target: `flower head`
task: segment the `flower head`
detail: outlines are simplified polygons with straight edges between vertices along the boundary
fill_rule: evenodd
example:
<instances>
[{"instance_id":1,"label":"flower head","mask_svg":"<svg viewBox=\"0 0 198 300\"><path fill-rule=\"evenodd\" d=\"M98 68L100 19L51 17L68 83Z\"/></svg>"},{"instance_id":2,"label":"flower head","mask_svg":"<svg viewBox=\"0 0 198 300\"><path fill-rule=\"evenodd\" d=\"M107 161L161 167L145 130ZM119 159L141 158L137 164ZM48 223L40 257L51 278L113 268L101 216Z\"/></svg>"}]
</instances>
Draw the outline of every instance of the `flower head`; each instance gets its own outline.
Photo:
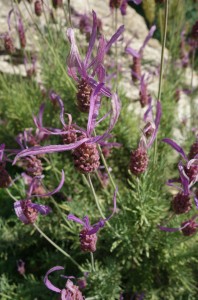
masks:
<instances>
[{"instance_id":1,"label":"flower head","mask_svg":"<svg viewBox=\"0 0 198 300\"><path fill-rule=\"evenodd\" d=\"M162 141L168 144L181 155L184 161L184 164L182 161L181 166L183 166L184 175L186 176L189 181L189 187L190 187L195 184L198 180L198 159L197 155L193 156L195 157L189 160L182 147L181 147L174 141L168 138L166 138L162 140Z\"/></svg>"},{"instance_id":2,"label":"flower head","mask_svg":"<svg viewBox=\"0 0 198 300\"><path fill-rule=\"evenodd\" d=\"M74 279L74 277L72 276L66 276L68 277L63 276L68 279L65 286L66 287L61 290L61 289L53 285L49 279L48 278L48 277L52 272L61 270L65 269L61 266L58 266L51 268L46 274L44 278L44 283L48 289L59 294L60 294L60 299L63 300L84 300L84 298L82 295L81 291L80 291L78 286L73 284L73 282L69 279Z\"/></svg>"},{"instance_id":3,"label":"flower head","mask_svg":"<svg viewBox=\"0 0 198 300\"><path fill-rule=\"evenodd\" d=\"M17 271L18 271L20 275L24 275L25 273L25 262L23 260L19 259L17 262Z\"/></svg>"},{"instance_id":4,"label":"flower head","mask_svg":"<svg viewBox=\"0 0 198 300\"><path fill-rule=\"evenodd\" d=\"M80 238L81 250L87 252L96 252L97 235L96 235L99 230L104 227L106 222L110 220L116 211L116 196L117 190L116 190L113 197L114 207L113 211L111 215L105 219L101 219L96 223L93 225L90 224L90 221L88 216L86 216L82 219L79 218L72 214L69 214L67 218L69 220L71 220L82 225L83 227L79 235Z\"/></svg>"},{"instance_id":5,"label":"flower head","mask_svg":"<svg viewBox=\"0 0 198 300\"><path fill-rule=\"evenodd\" d=\"M46 215L51 212L51 208L47 206L35 203L34 204L31 200L32 197L43 197L52 195L59 191L62 187L64 183L64 173L62 170L62 177L58 187L54 190L45 194L41 195L32 195L33 189L34 189L35 181L36 181L41 179L37 177L33 178L31 183L27 192L27 198L23 200L15 201L14 206L15 212L18 218L25 224L32 224L36 221L39 212L42 215Z\"/></svg>"},{"instance_id":6,"label":"flower head","mask_svg":"<svg viewBox=\"0 0 198 300\"><path fill-rule=\"evenodd\" d=\"M198 227L198 223L194 220L198 217L198 215L195 215L195 216L188 220L184 222L182 222L181 227L175 228L160 226L158 226L159 229L163 231L169 232L173 232L182 231L182 234L185 236L190 236L196 233Z\"/></svg>"},{"instance_id":7,"label":"flower head","mask_svg":"<svg viewBox=\"0 0 198 300\"><path fill-rule=\"evenodd\" d=\"M5 168L6 166L6 159L4 153L5 148L5 144L1 144L0 147L0 188L8 188L12 181L11 177L10 176L6 170Z\"/></svg>"},{"instance_id":8,"label":"flower head","mask_svg":"<svg viewBox=\"0 0 198 300\"><path fill-rule=\"evenodd\" d=\"M152 37L156 29L156 27L157 26L153 25L150 30L144 41L142 45L139 49L138 51L130 47L126 47L125 52L133 57L133 63L131 73L132 71L132 77L134 81L135 81L141 78L141 60L143 55L143 51L149 41Z\"/></svg>"},{"instance_id":9,"label":"flower head","mask_svg":"<svg viewBox=\"0 0 198 300\"><path fill-rule=\"evenodd\" d=\"M67 61L68 68L68 72L69 76L73 78L77 82L78 86L77 99L79 103L79 109L82 111L88 111L88 109L83 107L82 98L81 100L82 96L87 105L85 106L89 106L89 100L93 89L97 86L99 81L101 83L105 81L105 70L103 65L104 61L104 56L109 50L113 43L115 43L120 36L124 30L124 26L121 26L111 38L107 43L102 35L99 40L99 44L96 56L92 57L94 45L96 41L97 35L97 17L95 12L93 10L93 21L92 30L90 38L89 44L86 55L84 59L81 58L75 39L74 30L71 28L68 29L67 33L69 41L71 45L71 49ZM101 89L101 93L109 98L112 95L109 89L103 85Z\"/></svg>"}]
</instances>

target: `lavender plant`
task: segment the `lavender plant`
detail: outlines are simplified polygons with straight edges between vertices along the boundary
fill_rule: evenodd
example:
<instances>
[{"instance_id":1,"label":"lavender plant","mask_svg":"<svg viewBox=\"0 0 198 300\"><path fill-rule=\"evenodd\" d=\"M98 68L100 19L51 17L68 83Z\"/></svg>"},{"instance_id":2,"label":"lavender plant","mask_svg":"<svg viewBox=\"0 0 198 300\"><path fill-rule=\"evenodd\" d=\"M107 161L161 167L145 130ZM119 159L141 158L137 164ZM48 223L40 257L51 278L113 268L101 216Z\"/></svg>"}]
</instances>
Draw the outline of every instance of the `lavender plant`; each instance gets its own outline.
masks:
<instances>
[{"instance_id":1,"label":"lavender plant","mask_svg":"<svg viewBox=\"0 0 198 300\"><path fill-rule=\"evenodd\" d=\"M189 88L193 102L197 92L185 83L179 63L175 66L171 60L180 56L176 46L171 42L171 29L180 16L168 19L168 0L165 5L168 28L169 61L160 66L159 92L155 94L150 88L150 79L146 82L146 75L140 73L140 90L144 95L146 85L146 100L139 110L138 115L128 109L130 101L121 85L115 86L116 80L112 82L106 65L110 65L108 60L114 57L114 41L118 44L122 42L123 25L118 29L108 41L103 34L98 32L98 19L96 13L92 12L93 16L91 34L89 26L89 41L88 50L84 49L76 29L70 28L76 13L70 6L70 1L53 1L50 5L43 1L25 1L13 3L19 22L19 15L24 24L32 21L38 36L39 51L36 56L29 55L27 46L21 53L22 61L37 57L36 73L41 73L40 79L32 75L28 80L20 75L10 75L0 74L0 117L3 128L0 132L1 145L0 150L0 178L3 183L0 190L1 199L0 240L1 261L0 294L2 299L120 299L197 299L196 269L198 257L196 248L197 216L197 143L193 131L186 129L183 144L175 132L180 125L176 118L179 102L174 101L175 90L179 85L183 89ZM50 10L59 8L55 14L62 14L60 23L51 23ZM166 41L166 26L163 26L163 45L161 62L164 62L164 48ZM183 156L179 164L172 150L165 142ZM142 65L147 64L140 50L136 56L142 60ZM101 173L107 174L108 185L103 184ZM65 269L67 276L59 276L57 271ZM153 34L154 26L145 41L146 44ZM22 7L29 13L24 18ZM124 73L119 74L120 80L124 80ZM176 29L182 33L182 24ZM86 109L77 109L86 103ZM114 205L112 209L112 197L114 192ZM129 6L126 15L131 15ZM43 29L40 22L46 22ZM131 89L137 88L131 82ZM187 150L186 155L180 144ZM26 36L28 46L28 26ZM135 5L142 1L133 1ZM79 232L79 224L83 226ZM55 186L59 186L51 193Z\"/></svg>"}]
</instances>

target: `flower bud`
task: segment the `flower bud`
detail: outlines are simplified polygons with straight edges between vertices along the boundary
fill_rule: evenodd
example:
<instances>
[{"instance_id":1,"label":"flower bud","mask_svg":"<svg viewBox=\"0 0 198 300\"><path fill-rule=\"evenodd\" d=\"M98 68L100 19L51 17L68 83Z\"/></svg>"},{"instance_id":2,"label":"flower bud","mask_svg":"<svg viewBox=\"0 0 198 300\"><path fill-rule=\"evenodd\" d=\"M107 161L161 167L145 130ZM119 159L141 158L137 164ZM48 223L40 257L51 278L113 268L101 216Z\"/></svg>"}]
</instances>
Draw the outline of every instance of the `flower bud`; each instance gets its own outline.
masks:
<instances>
[{"instance_id":1,"label":"flower bud","mask_svg":"<svg viewBox=\"0 0 198 300\"><path fill-rule=\"evenodd\" d=\"M116 9L120 8L121 4L122 4L122 0L110 0L109 5L111 9L117 8Z\"/></svg>"},{"instance_id":2,"label":"flower bud","mask_svg":"<svg viewBox=\"0 0 198 300\"><path fill-rule=\"evenodd\" d=\"M4 45L5 49L9 54L13 54L15 51L15 49L13 41L9 34L6 34L4 38Z\"/></svg>"},{"instance_id":3,"label":"flower bud","mask_svg":"<svg viewBox=\"0 0 198 300\"><path fill-rule=\"evenodd\" d=\"M37 16L41 16L42 15L43 7L42 9L42 4L41 0L36 0L38 1L35 1L34 7L35 13Z\"/></svg>"},{"instance_id":4,"label":"flower bud","mask_svg":"<svg viewBox=\"0 0 198 300\"><path fill-rule=\"evenodd\" d=\"M133 57L133 61L132 70L133 71L132 75L132 79L133 81L137 81L139 77L140 79L141 75L141 57ZM136 74L133 74L134 73Z\"/></svg>"},{"instance_id":5,"label":"flower bud","mask_svg":"<svg viewBox=\"0 0 198 300\"><path fill-rule=\"evenodd\" d=\"M29 222L29 223L33 224L36 220L38 216L38 211L35 209L31 207L30 208L31 202L31 200L22 200L21 202L21 206L23 213Z\"/></svg>"},{"instance_id":6,"label":"flower bud","mask_svg":"<svg viewBox=\"0 0 198 300\"><path fill-rule=\"evenodd\" d=\"M0 163L0 188L8 188L12 181L11 177L10 176L3 166L2 167Z\"/></svg>"},{"instance_id":7,"label":"flower bud","mask_svg":"<svg viewBox=\"0 0 198 300\"><path fill-rule=\"evenodd\" d=\"M64 127L63 130L64 131L69 131L61 137L63 138L63 142L64 144L68 144L75 143L77 140L77 135L75 131L75 128L73 126L69 125L68 125Z\"/></svg>"},{"instance_id":8,"label":"flower bud","mask_svg":"<svg viewBox=\"0 0 198 300\"><path fill-rule=\"evenodd\" d=\"M62 7L63 5L63 0L52 0L52 4L55 9L59 8L57 7Z\"/></svg>"}]
</instances>

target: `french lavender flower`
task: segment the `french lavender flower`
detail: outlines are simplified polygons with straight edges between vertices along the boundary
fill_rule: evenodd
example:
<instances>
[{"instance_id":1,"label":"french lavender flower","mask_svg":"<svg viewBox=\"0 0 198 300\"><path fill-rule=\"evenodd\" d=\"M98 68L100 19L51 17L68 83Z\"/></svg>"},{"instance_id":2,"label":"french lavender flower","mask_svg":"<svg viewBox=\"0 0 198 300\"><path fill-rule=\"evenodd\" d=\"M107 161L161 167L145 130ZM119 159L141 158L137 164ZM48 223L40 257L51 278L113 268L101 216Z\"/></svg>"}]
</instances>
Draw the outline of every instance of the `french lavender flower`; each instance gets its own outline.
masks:
<instances>
[{"instance_id":1,"label":"french lavender flower","mask_svg":"<svg viewBox=\"0 0 198 300\"><path fill-rule=\"evenodd\" d=\"M52 0L52 4L55 9L59 8L63 6L63 0Z\"/></svg>"},{"instance_id":2,"label":"french lavender flower","mask_svg":"<svg viewBox=\"0 0 198 300\"><path fill-rule=\"evenodd\" d=\"M189 179L186 177L183 166L182 167L181 161L178 166L180 176L180 180L168 180L167 184L168 186L172 186L179 190L179 192L173 197L171 205L173 210L175 214L181 214L186 213L191 210L192 206L191 201L191 195L193 195L193 194L190 190ZM196 195L194 195L195 199L195 201L196 207L198 203L197 202ZM175 186L175 182L180 182L180 186L176 185Z\"/></svg>"},{"instance_id":3,"label":"french lavender flower","mask_svg":"<svg viewBox=\"0 0 198 300\"><path fill-rule=\"evenodd\" d=\"M61 289L53 285L51 282L48 278L49 275L55 271L63 270L64 268L61 266L58 266L51 268L46 274L44 278L44 283L48 289L56 293L60 294L60 300L84 300L84 298L78 286L73 284L73 282L69 279L74 279L74 277L73 276L69 276L65 277L68 278L64 289L61 290Z\"/></svg>"},{"instance_id":4,"label":"french lavender flower","mask_svg":"<svg viewBox=\"0 0 198 300\"><path fill-rule=\"evenodd\" d=\"M95 252L96 250L97 237L97 233L100 229L104 227L106 222L110 220L110 218L112 218L116 211L116 197L117 189L114 194L113 200L114 206L112 214L107 218L105 219L101 219L96 223L93 225L90 224L89 218L90 217L86 216L82 219L79 218L72 214L69 214L67 218L69 220L71 220L82 225L84 227L83 228L80 232L79 236L80 240L81 250L85 252Z\"/></svg>"},{"instance_id":5,"label":"french lavender flower","mask_svg":"<svg viewBox=\"0 0 198 300\"><path fill-rule=\"evenodd\" d=\"M133 58L133 63L131 73L132 71L132 77L133 81L136 81L141 78L141 62L143 54L143 51L145 47L149 41L152 37L156 29L156 27L157 26L153 25L150 30L143 43L143 44L138 51L137 51L130 47L127 47L125 51L126 53L131 55Z\"/></svg>"},{"instance_id":6,"label":"french lavender flower","mask_svg":"<svg viewBox=\"0 0 198 300\"><path fill-rule=\"evenodd\" d=\"M168 144L181 155L185 162L184 166L184 172L187 177L189 181L190 187L195 184L198 180L198 159L197 155L193 156L195 157L189 160L183 149L174 141L168 138L166 138L162 140L162 141Z\"/></svg>"},{"instance_id":7,"label":"french lavender flower","mask_svg":"<svg viewBox=\"0 0 198 300\"><path fill-rule=\"evenodd\" d=\"M33 203L31 200L32 197L41 197L50 196L58 192L62 187L64 183L65 175L64 177L64 173L62 170L62 177L58 187L54 190L45 194L41 195L32 195L32 193L34 186L36 180L40 180L41 178L34 177L32 181L27 192L27 198L23 200L16 201L14 204L14 209L17 216L24 224L32 224L36 221L39 212L42 215L46 215L50 213L51 212L51 208L45 205L42 205L37 203Z\"/></svg>"},{"instance_id":8,"label":"french lavender flower","mask_svg":"<svg viewBox=\"0 0 198 300\"><path fill-rule=\"evenodd\" d=\"M68 72L69 76L73 78L77 83L77 103L78 107L81 112L89 112L90 104L90 99L93 89L99 84L96 82L105 82L105 70L103 65L104 57L111 47L117 40L120 37L124 30L124 26L120 26L116 32L107 43L102 35L99 40L99 44L97 53L95 57L91 59L94 46L97 36L97 17L95 12L93 10L93 24L88 49L84 61L80 56L79 51L75 41L74 30L71 28L68 29L67 33L69 41L71 45L71 49L67 61L68 68ZM102 94L108 97L111 97L111 92L107 87L103 86L101 90ZM95 79L97 76L97 80Z\"/></svg>"},{"instance_id":9,"label":"french lavender flower","mask_svg":"<svg viewBox=\"0 0 198 300\"><path fill-rule=\"evenodd\" d=\"M0 188L8 188L12 181L11 177L10 176L6 170L5 168L6 166L6 159L4 155L5 145L6 144L1 144L0 147Z\"/></svg>"},{"instance_id":10,"label":"french lavender flower","mask_svg":"<svg viewBox=\"0 0 198 300\"><path fill-rule=\"evenodd\" d=\"M22 20L20 13L17 9L13 9L9 12L8 17L8 23L9 31L11 31L11 17L13 13L15 16L16 22L17 22L16 26L17 24L17 28L20 44L21 48L23 48L23 50L26 46L26 38L24 26Z\"/></svg>"},{"instance_id":11,"label":"french lavender flower","mask_svg":"<svg viewBox=\"0 0 198 300\"><path fill-rule=\"evenodd\" d=\"M150 95L148 92L147 83L145 78L145 74L141 76L140 81L140 89L139 93L140 99L140 103L142 108L146 106L147 104L148 106Z\"/></svg>"},{"instance_id":12,"label":"french lavender flower","mask_svg":"<svg viewBox=\"0 0 198 300\"><path fill-rule=\"evenodd\" d=\"M140 140L139 145L137 149L132 151L130 157L129 170L130 168L131 173L137 176L145 172L148 166L149 160L147 151L152 145L157 135L161 117L161 105L160 101L157 101L156 108L156 116L154 121L153 122L152 108L151 101L150 99L149 106L149 107L145 113L144 119L146 123L146 124L143 130L143 135Z\"/></svg>"},{"instance_id":13,"label":"french lavender flower","mask_svg":"<svg viewBox=\"0 0 198 300\"><path fill-rule=\"evenodd\" d=\"M182 234L185 236L190 236L196 233L198 227L198 223L194 220L198 217L198 215L195 215L195 216L188 220L184 222L182 222L181 227L175 228L160 226L158 226L159 229L163 231L169 232L173 232L182 231Z\"/></svg>"},{"instance_id":14,"label":"french lavender flower","mask_svg":"<svg viewBox=\"0 0 198 300\"><path fill-rule=\"evenodd\" d=\"M38 17L42 15L43 9L43 0L36 0L34 4L34 10L37 17L38 15Z\"/></svg>"},{"instance_id":15,"label":"french lavender flower","mask_svg":"<svg viewBox=\"0 0 198 300\"><path fill-rule=\"evenodd\" d=\"M23 179L25 184L29 186L32 185L30 184L34 185L32 187L32 195L38 195L46 198L49 196L42 196L46 194L46 190L43 186L40 180L34 180L34 182L33 179L34 178L30 176L25 173L22 173L21 176ZM32 184L32 183L32 180L33 182L34 183Z\"/></svg>"},{"instance_id":16,"label":"french lavender flower","mask_svg":"<svg viewBox=\"0 0 198 300\"><path fill-rule=\"evenodd\" d=\"M120 8L121 13L122 15L126 15L126 11L128 3L128 2L132 2L137 5L141 4L142 0L110 0L109 5L111 9L111 10Z\"/></svg>"},{"instance_id":17,"label":"french lavender flower","mask_svg":"<svg viewBox=\"0 0 198 300\"><path fill-rule=\"evenodd\" d=\"M40 147L35 147L23 150L17 154L15 158L14 163L16 162L18 158L32 157L46 153L51 153L72 150L75 165L78 170L83 173L87 173L95 171L99 166L99 156L96 144L103 144L105 140L111 137L110 133L113 129L118 119L120 112L121 107L119 97L115 94L112 95L111 100L112 107L111 111L104 115L100 120L96 121L97 119L101 102L99 94L100 94L102 90L103 84L99 84L96 88L92 93L90 101L90 109L88 118L87 129L83 129L74 124L69 129L70 130L64 132L64 128L68 129L68 125L65 124L64 117L64 106L62 101L58 95L58 99L61 108L60 119L63 126L63 130L61 129L51 129L43 128L42 121L41 119L35 117L34 121L38 129L42 132L53 135L61 135L65 140L67 134L72 132L76 132L77 136L77 141L69 144L57 145L52 145ZM110 120L108 129L101 135L92 137L95 126L109 116L110 114ZM69 139L67 135L67 143Z\"/></svg>"},{"instance_id":18,"label":"french lavender flower","mask_svg":"<svg viewBox=\"0 0 198 300\"><path fill-rule=\"evenodd\" d=\"M198 135L196 138L196 141L192 144L189 152L188 157L190 160L197 156L198 158Z\"/></svg>"}]
</instances>

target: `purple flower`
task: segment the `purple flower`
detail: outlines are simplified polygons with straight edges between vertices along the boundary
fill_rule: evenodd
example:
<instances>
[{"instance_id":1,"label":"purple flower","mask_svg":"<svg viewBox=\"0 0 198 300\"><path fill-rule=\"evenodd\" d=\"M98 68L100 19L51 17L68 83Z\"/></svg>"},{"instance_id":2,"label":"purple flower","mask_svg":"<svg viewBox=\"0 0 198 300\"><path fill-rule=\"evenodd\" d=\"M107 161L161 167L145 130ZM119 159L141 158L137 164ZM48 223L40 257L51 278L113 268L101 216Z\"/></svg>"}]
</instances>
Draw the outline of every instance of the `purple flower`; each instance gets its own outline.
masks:
<instances>
[{"instance_id":1,"label":"purple flower","mask_svg":"<svg viewBox=\"0 0 198 300\"><path fill-rule=\"evenodd\" d=\"M5 144L1 144L0 147L0 188L8 188L10 185L12 181L12 180L10 176L6 170L5 168L6 166L6 158L4 154L5 146Z\"/></svg>"},{"instance_id":2,"label":"purple flower","mask_svg":"<svg viewBox=\"0 0 198 300\"><path fill-rule=\"evenodd\" d=\"M75 41L74 30L71 28L68 29L67 33L71 48L69 56L67 60L68 70L69 76L73 78L78 84L77 100L79 109L84 112L89 112L89 104L90 98L92 91L98 84L97 82L104 82L105 78L105 70L103 64L105 55L109 50L113 43L115 43L124 31L124 26L121 26L107 43L102 35L99 40L99 44L96 56L92 58L92 54L97 35L97 17L95 12L93 10L93 22L92 31L88 48L85 58L83 60L80 56L78 48ZM107 87L103 86L101 89L101 93L109 98L111 96L111 92Z\"/></svg>"},{"instance_id":3,"label":"purple flower","mask_svg":"<svg viewBox=\"0 0 198 300\"><path fill-rule=\"evenodd\" d=\"M35 147L23 150L16 155L14 162L19 158L41 154L59 152L71 150L73 151L75 159L76 161L80 156L84 162L85 160L85 156L89 155L90 152L90 159L81 171L84 172L91 171L99 166L99 156L97 153L96 144L102 144L107 138L111 137L110 133L113 129L118 119L120 112L121 107L120 105L120 101L117 95L113 94L111 98L112 109L109 113L105 114L102 118L97 121L100 105L100 99L99 94L102 90L103 84L99 84L96 88L92 93L90 101L90 109L88 118L87 129L85 130L81 128L74 124L75 129L72 128L71 132L76 132L78 136L77 141L70 144L60 145L52 145L40 147ZM48 134L65 136L70 131L65 131L61 129L44 128L42 124L42 119L34 118L35 123L39 130ZM95 127L102 121L109 116L110 114L110 120L108 129L101 135L92 137L93 132ZM58 96L58 100L61 108L60 118L63 128L67 128L68 125L65 124L64 117L64 108L62 100ZM89 165L91 167L89 170Z\"/></svg>"},{"instance_id":4,"label":"purple flower","mask_svg":"<svg viewBox=\"0 0 198 300\"><path fill-rule=\"evenodd\" d=\"M143 51L148 42L152 37L156 29L156 27L157 26L153 25L150 30L144 41L142 45L138 51L130 47L127 47L125 51L126 51L126 53L131 55L133 58L133 63L131 73L132 71L132 76L133 80L137 80L138 78L140 81L141 75L141 60L143 55Z\"/></svg>"},{"instance_id":5,"label":"purple flower","mask_svg":"<svg viewBox=\"0 0 198 300\"><path fill-rule=\"evenodd\" d=\"M185 162L184 166L181 162L181 166L183 166L184 174L184 176L186 176L189 182L189 187L190 187L195 184L198 180L198 159L197 155L192 159L189 160L182 147L181 147L174 141L168 138L166 138L162 140L162 141L168 144L181 155Z\"/></svg>"},{"instance_id":6,"label":"purple flower","mask_svg":"<svg viewBox=\"0 0 198 300\"><path fill-rule=\"evenodd\" d=\"M87 252L95 252L96 250L97 237L96 233L102 228L104 227L106 222L112 218L116 211L116 197L117 189L114 194L113 200L114 204L114 208L112 213L109 217L105 219L101 219L96 223L93 225L90 224L89 218L90 217L86 216L82 219L79 218L72 214L69 214L67 218L69 220L71 220L82 225L84 227L83 228L80 232L79 236L80 238L81 250Z\"/></svg>"},{"instance_id":7,"label":"purple flower","mask_svg":"<svg viewBox=\"0 0 198 300\"><path fill-rule=\"evenodd\" d=\"M19 11L17 10L19 9L14 9L10 10L10 11L8 15L8 25L10 33L11 31L11 17L13 13L15 15L15 19L17 23L17 27L21 48L25 48L26 44L26 40L25 31L22 19Z\"/></svg>"},{"instance_id":8,"label":"purple flower","mask_svg":"<svg viewBox=\"0 0 198 300\"><path fill-rule=\"evenodd\" d=\"M149 149L152 145L156 138L160 123L162 113L161 102L159 101L157 101L156 106L156 115L154 120L153 113L152 100L150 96L149 101L149 103L148 108L145 113L144 116L144 120L146 124L143 130L143 135L141 139L140 144L144 146L147 149Z\"/></svg>"},{"instance_id":9,"label":"purple flower","mask_svg":"<svg viewBox=\"0 0 198 300\"><path fill-rule=\"evenodd\" d=\"M148 166L149 161L148 154L148 150L152 145L157 135L158 130L160 122L162 110L161 112L161 105L160 101L157 101L156 108L156 114L155 119L153 118L152 107L152 100L153 99L149 98L149 105L147 110L144 115L144 120L146 124L143 130L143 134L141 138L140 139L139 145L137 149L132 151L130 157L129 168L132 174L138 176L145 172Z\"/></svg>"},{"instance_id":10,"label":"purple flower","mask_svg":"<svg viewBox=\"0 0 198 300\"><path fill-rule=\"evenodd\" d=\"M68 278L67 282L66 283L65 288L61 290L61 289L53 285L49 279L48 278L48 277L52 272L61 270L65 269L61 266L57 266L52 268L46 273L46 274L44 278L44 283L48 289L49 289L52 291L61 295L60 300L83 300L84 298L81 293L78 286L74 285L72 281L69 279L74 279L74 277L72 276L68 276L64 278Z\"/></svg>"},{"instance_id":11,"label":"purple flower","mask_svg":"<svg viewBox=\"0 0 198 300\"><path fill-rule=\"evenodd\" d=\"M47 207L49 206L41 205L36 203L32 203L31 198L34 197L41 197L41 195L32 195L33 189L34 189L35 181L40 180L40 178L34 177L29 187L29 189L27 193L27 199L23 200L15 201L14 206L15 212L18 218L25 224L33 224L36 220L39 212L42 215L46 215L51 212L51 208ZM62 187L64 183L65 175L64 177L64 173L62 170L62 177L60 182L57 188L51 192L42 195L42 197L46 196L50 196L54 194L59 191Z\"/></svg>"},{"instance_id":12,"label":"purple flower","mask_svg":"<svg viewBox=\"0 0 198 300\"><path fill-rule=\"evenodd\" d=\"M196 215L190 219L186 221L181 224L181 227L175 228L166 227L162 226L158 226L159 229L163 231L170 232L176 232L181 230L184 236L190 236L197 232L198 223L195 222L195 220L198 216L198 215Z\"/></svg>"}]
</instances>

